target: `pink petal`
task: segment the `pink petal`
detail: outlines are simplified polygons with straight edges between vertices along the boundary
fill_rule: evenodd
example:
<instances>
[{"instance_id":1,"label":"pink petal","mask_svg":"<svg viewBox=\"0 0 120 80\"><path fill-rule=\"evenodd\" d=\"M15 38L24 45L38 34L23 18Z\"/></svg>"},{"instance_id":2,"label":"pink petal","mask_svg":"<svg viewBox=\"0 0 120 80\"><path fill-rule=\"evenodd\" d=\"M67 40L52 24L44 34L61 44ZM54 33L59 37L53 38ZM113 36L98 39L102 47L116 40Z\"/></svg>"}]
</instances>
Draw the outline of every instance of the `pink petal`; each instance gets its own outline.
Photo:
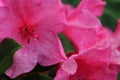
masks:
<instances>
[{"instance_id":1,"label":"pink petal","mask_svg":"<svg viewBox=\"0 0 120 80\"><path fill-rule=\"evenodd\" d=\"M50 31L46 31L42 29L42 30L39 31L40 35L39 33L40 37L40 38L37 42L36 40L35 46L36 44L37 52L39 53L38 57L39 55L38 62L38 63L44 66L48 66L51 65L64 61L66 58L65 54L63 50L63 48L61 44L59 39L58 38L57 34L53 33L55 32Z\"/></svg>"},{"instance_id":2,"label":"pink petal","mask_svg":"<svg viewBox=\"0 0 120 80\"><path fill-rule=\"evenodd\" d=\"M63 33L73 42L76 47L80 50L84 49L90 46L94 43L95 43L96 33L93 29L89 29L76 27L69 27L71 28L67 28Z\"/></svg>"},{"instance_id":3,"label":"pink petal","mask_svg":"<svg viewBox=\"0 0 120 80\"><path fill-rule=\"evenodd\" d=\"M97 16L101 16L103 14L104 8L106 4L105 1L101 0L82 0L79 5L78 8L83 9L90 11L93 15Z\"/></svg>"},{"instance_id":4,"label":"pink petal","mask_svg":"<svg viewBox=\"0 0 120 80\"><path fill-rule=\"evenodd\" d=\"M71 57L70 59L74 59L77 63L77 69L76 73L70 75L69 71L66 71L66 69L63 69L62 64L63 66L66 62L61 63L59 67L60 67L54 80L83 80L81 79L88 80L116 80L117 78L117 72L115 72L110 69L109 70L109 65L108 65L110 61L112 52L111 51L110 43L108 41L105 41L101 42L101 45L91 48L87 49L83 51L80 51L80 54L76 55L75 57ZM68 65L68 66L72 66L75 64L70 64L72 65Z\"/></svg>"},{"instance_id":5,"label":"pink petal","mask_svg":"<svg viewBox=\"0 0 120 80\"><path fill-rule=\"evenodd\" d=\"M120 70L120 51L116 49L114 49L112 54L111 61L111 62L109 66L110 69L116 72L119 72Z\"/></svg>"},{"instance_id":6,"label":"pink petal","mask_svg":"<svg viewBox=\"0 0 120 80\"><path fill-rule=\"evenodd\" d=\"M61 32L62 31L66 28L65 25L66 25L66 21L64 9L63 9L61 10L60 10L55 13L48 15L45 17L39 20L36 24L42 28L46 29L47 30L51 30L57 33Z\"/></svg>"},{"instance_id":7,"label":"pink petal","mask_svg":"<svg viewBox=\"0 0 120 80\"><path fill-rule=\"evenodd\" d=\"M107 44L105 41L105 45L101 45L100 47L91 48L87 50L80 52L79 56L78 56L75 58L77 62L78 68L77 72L73 75L71 75L69 80L74 80L81 79L88 80L90 79L93 80L91 79L96 80L110 80L108 79L113 80L115 80L116 79L113 74L112 76L110 75L115 73L113 72L108 69L108 65L110 61L111 53L112 53L111 50L109 43ZM111 77L112 79L109 78ZM103 76L105 77L102 77Z\"/></svg>"},{"instance_id":8,"label":"pink petal","mask_svg":"<svg viewBox=\"0 0 120 80\"><path fill-rule=\"evenodd\" d=\"M95 80L117 80L118 74L118 73L111 72L107 72L107 71L102 70L100 71L95 74L94 75L94 76L89 79L93 79L92 78Z\"/></svg>"},{"instance_id":9,"label":"pink petal","mask_svg":"<svg viewBox=\"0 0 120 80\"><path fill-rule=\"evenodd\" d=\"M1 0L0 3L0 7L3 7L4 5L3 1Z\"/></svg>"},{"instance_id":10,"label":"pink petal","mask_svg":"<svg viewBox=\"0 0 120 80\"><path fill-rule=\"evenodd\" d=\"M62 64L62 68L64 71L73 75L75 73L76 73L77 68L77 64L75 60L71 58L72 59L69 59L63 62Z\"/></svg>"},{"instance_id":11,"label":"pink petal","mask_svg":"<svg viewBox=\"0 0 120 80\"><path fill-rule=\"evenodd\" d=\"M74 26L88 28L92 28L90 27L95 28L100 28L101 26L101 24L99 20L92 14L88 11L86 10L81 10L77 9L75 10L71 13L71 14L67 16L67 20L70 26Z\"/></svg>"},{"instance_id":12,"label":"pink petal","mask_svg":"<svg viewBox=\"0 0 120 80\"><path fill-rule=\"evenodd\" d=\"M65 9L66 16L70 14L74 9L74 7L73 6L68 4L64 4L64 6L66 10Z\"/></svg>"},{"instance_id":13,"label":"pink petal","mask_svg":"<svg viewBox=\"0 0 120 80\"><path fill-rule=\"evenodd\" d=\"M101 30L96 31L96 29L92 28L87 28L73 27L68 27L70 28L66 28L66 30L62 33L65 35L72 41L76 48L77 46L78 50L80 50L88 48L92 46L97 43L99 43L99 41L106 39L107 36L108 38L108 35L104 29L99 29Z\"/></svg>"},{"instance_id":14,"label":"pink petal","mask_svg":"<svg viewBox=\"0 0 120 80\"><path fill-rule=\"evenodd\" d=\"M56 77L55 76L54 80L69 80L70 73L69 73L65 71L61 69L63 68L59 68L57 72Z\"/></svg>"},{"instance_id":15,"label":"pink petal","mask_svg":"<svg viewBox=\"0 0 120 80\"><path fill-rule=\"evenodd\" d=\"M1 7L0 10L0 33L1 31L0 37L1 39L6 37L10 37L11 35L15 35L12 33L17 32L17 27L21 26L23 24L21 20L19 19L21 18L19 18L12 13L9 9Z\"/></svg>"},{"instance_id":16,"label":"pink petal","mask_svg":"<svg viewBox=\"0 0 120 80\"><path fill-rule=\"evenodd\" d=\"M91 63L92 65L92 61L94 63L100 62L98 61L103 62L110 62L110 60L112 53L110 42L106 40L102 41L101 42L100 40L99 45L94 46L85 50L79 52L78 60L79 59L83 59L84 60L85 58L86 61Z\"/></svg>"},{"instance_id":17,"label":"pink petal","mask_svg":"<svg viewBox=\"0 0 120 80\"><path fill-rule=\"evenodd\" d=\"M26 73L30 71L35 67L37 63L38 55L37 56L36 52L29 50L29 48L25 48L25 47L21 49L16 52L14 56L14 61L12 66L6 71L6 76L7 74L10 78L14 78L20 75L21 74Z\"/></svg>"},{"instance_id":18,"label":"pink petal","mask_svg":"<svg viewBox=\"0 0 120 80\"><path fill-rule=\"evenodd\" d=\"M6 0L4 1L7 7L12 11L13 11L13 13L21 18L24 22L25 23L30 25L33 24L37 24L42 23L42 25L43 27L43 23L47 28L53 27L51 26L56 27L54 26L59 25L64 22L65 18L64 20L64 14L65 16L64 12L63 5L62 5L60 0L51 0L53 1L49 0Z\"/></svg>"},{"instance_id":19,"label":"pink petal","mask_svg":"<svg viewBox=\"0 0 120 80\"><path fill-rule=\"evenodd\" d=\"M54 79L55 80L69 80L69 76L75 74L77 69L77 64L74 58L79 55L75 55L75 54L71 56L70 55L69 59L66 60L59 64L59 69L58 67L57 73ZM75 51L75 53L76 53L76 52Z\"/></svg>"},{"instance_id":20,"label":"pink petal","mask_svg":"<svg viewBox=\"0 0 120 80\"><path fill-rule=\"evenodd\" d=\"M112 36L111 34L110 40L112 45L112 49L113 47L114 49L119 47L120 45L120 20L118 20L117 28L116 29L114 33L113 34Z\"/></svg>"},{"instance_id":21,"label":"pink petal","mask_svg":"<svg viewBox=\"0 0 120 80\"><path fill-rule=\"evenodd\" d=\"M112 36L111 35L110 40L112 44L113 52L111 60L110 68L113 70L118 71L120 71L120 20L118 20L117 28L116 29Z\"/></svg>"}]
</instances>

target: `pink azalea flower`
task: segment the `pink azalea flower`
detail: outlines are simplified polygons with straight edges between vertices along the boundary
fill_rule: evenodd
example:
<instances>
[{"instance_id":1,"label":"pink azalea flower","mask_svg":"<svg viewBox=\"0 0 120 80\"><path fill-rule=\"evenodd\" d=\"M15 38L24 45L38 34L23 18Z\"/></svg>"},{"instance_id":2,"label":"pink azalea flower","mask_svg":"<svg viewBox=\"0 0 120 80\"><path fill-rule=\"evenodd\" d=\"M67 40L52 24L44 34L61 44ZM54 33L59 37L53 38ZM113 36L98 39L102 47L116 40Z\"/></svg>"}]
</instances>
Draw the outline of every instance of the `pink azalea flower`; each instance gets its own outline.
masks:
<instances>
[{"instance_id":1,"label":"pink azalea flower","mask_svg":"<svg viewBox=\"0 0 120 80\"><path fill-rule=\"evenodd\" d=\"M70 31L70 28L69 28L65 30L69 30L69 32L66 32L63 34L71 32L70 33L72 34L67 34L68 38L73 42L73 44L77 46L77 52L70 57L66 60L60 64L55 78L53 79L56 80L117 80L117 75L120 70L120 63L119 61L120 57L120 53L117 48L113 48L111 43L110 41L110 37L112 36L107 36L104 34L101 36L105 35L104 37L106 36L106 38L100 37L99 35L96 35L95 31L91 29L80 29L77 27L72 27ZM84 33L84 35L84 36L82 36L83 34L80 33ZM75 40L76 41L77 39L77 44L76 44ZM99 37L101 38L98 39L98 37ZM92 37L93 39L93 40L91 39ZM94 33L94 37L93 35ZM74 38L73 36L74 34ZM63 75L64 73L64 77ZM74 29L75 28L77 29ZM97 42L96 40L97 39ZM84 37L85 36L85 38Z\"/></svg>"},{"instance_id":2,"label":"pink azalea flower","mask_svg":"<svg viewBox=\"0 0 120 80\"><path fill-rule=\"evenodd\" d=\"M77 9L72 10L70 14L66 15L67 20L68 24L67 22L67 28L64 32L63 30L63 34L64 34L74 43L75 47L79 48L80 49L85 49L90 46L94 44L94 43L99 41L109 36L108 31L108 30L102 27L100 20L96 18L96 16L91 13L91 12L86 9L80 9L80 7L75 8ZM76 35L78 36L75 36Z\"/></svg>"},{"instance_id":3,"label":"pink azalea flower","mask_svg":"<svg viewBox=\"0 0 120 80\"><path fill-rule=\"evenodd\" d=\"M37 61L40 65L47 66L52 65L62 61L66 59L66 58L64 54L63 49L59 40L57 36L57 33L62 31L64 28L64 21L65 23L64 15L64 11L63 6L60 1L61 0L2 0L3 6L1 4L0 9L0 30L1 34L0 35L0 39L4 39L5 37L9 37L14 39L17 41L21 44L22 44L23 48L17 51L14 56L14 60L13 64L6 72L6 73L9 77L14 78L23 73L29 72L30 71L34 68L37 63Z\"/></svg>"},{"instance_id":4,"label":"pink azalea flower","mask_svg":"<svg viewBox=\"0 0 120 80\"><path fill-rule=\"evenodd\" d=\"M103 27L102 26L100 22L96 17L98 14L95 15L96 11L90 12L92 11L87 10L88 7L87 6L83 9L79 9L81 8L79 7L75 9L71 13L67 15L67 20L68 24L66 29L63 32L63 34L67 36L76 48L77 52L73 52L75 53L71 55L73 56L68 57L68 59L59 64L58 70L55 78L53 79L56 80L117 80L117 75L120 70L120 59L120 53L118 47L119 49L120 43L120 27L117 28L115 33L111 32L110 30ZM86 1L91 1L89 0L83 0ZM101 0L95 0L98 1L103 1ZM119 23L118 26L120 23L120 21ZM81 3L82 5L82 2Z\"/></svg>"},{"instance_id":5,"label":"pink azalea flower","mask_svg":"<svg viewBox=\"0 0 120 80\"><path fill-rule=\"evenodd\" d=\"M66 15L67 21L67 25L70 26L83 27L89 28L91 27L94 28L92 27L96 28L100 28L101 27L101 23L100 23L99 19L97 19L95 15L94 15L89 11L86 9L82 9L79 7L78 7L74 9L71 9L71 11L68 11L68 15ZM65 9L67 10L70 8Z\"/></svg>"},{"instance_id":6,"label":"pink azalea flower","mask_svg":"<svg viewBox=\"0 0 120 80\"><path fill-rule=\"evenodd\" d=\"M109 65L108 65L110 61L112 52L111 49L110 44L105 41L106 42L101 42L101 45L87 49L79 52L79 54L75 55L73 55L67 60L60 64L55 78L53 79L56 80L117 80L117 73L119 73L113 70L112 71L110 67L109 69ZM72 67L69 66L74 66ZM70 65L67 65L68 64Z\"/></svg>"},{"instance_id":7,"label":"pink azalea flower","mask_svg":"<svg viewBox=\"0 0 120 80\"><path fill-rule=\"evenodd\" d=\"M99 30L96 30L96 28L92 27L91 28L81 27L81 24L80 27L76 27L76 26L69 27L63 32L72 42L75 46L77 50L77 52L76 52L66 60L60 64L55 78L53 79L56 80L117 80L117 75L120 70L120 52L118 48L119 48L120 44L120 21L118 21L118 26L115 32L116 33L111 32L107 29L105 27L105 30L102 26L99 31L101 32L95 32ZM63 75L64 73L64 77Z\"/></svg>"}]
</instances>

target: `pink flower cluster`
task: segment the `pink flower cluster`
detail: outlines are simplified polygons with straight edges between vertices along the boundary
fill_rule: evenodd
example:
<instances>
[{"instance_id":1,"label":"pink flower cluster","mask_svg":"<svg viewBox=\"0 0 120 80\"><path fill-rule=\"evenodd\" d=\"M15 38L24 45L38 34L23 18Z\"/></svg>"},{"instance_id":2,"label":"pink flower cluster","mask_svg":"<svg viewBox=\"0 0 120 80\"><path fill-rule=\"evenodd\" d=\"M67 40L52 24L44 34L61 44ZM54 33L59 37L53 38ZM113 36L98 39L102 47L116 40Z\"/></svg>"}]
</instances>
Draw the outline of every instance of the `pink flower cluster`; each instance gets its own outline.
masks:
<instances>
[{"instance_id":1,"label":"pink flower cluster","mask_svg":"<svg viewBox=\"0 0 120 80\"><path fill-rule=\"evenodd\" d=\"M80 4L75 8L70 5L63 4L60 0L0 0L0 40L2 40L7 37L15 39L16 41L20 43L23 47L15 53L14 58L13 65L6 71L6 75L7 75L11 78L15 78L21 74L26 73L32 70L36 65L38 63L43 66L48 66L56 64L58 64L58 69L55 77L54 80L117 80L117 75L120 70L120 20L118 20L118 24L116 29L115 32L113 32L107 28L103 27L98 17L101 16L104 10L105 5L106 5L105 1L101 0L81 0ZM66 56L63 49L61 42L57 34L59 33L61 32L66 36L69 38L69 39L73 44L76 49L76 51L69 54L71 55L67 56Z\"/></svg>"}]
</instances>

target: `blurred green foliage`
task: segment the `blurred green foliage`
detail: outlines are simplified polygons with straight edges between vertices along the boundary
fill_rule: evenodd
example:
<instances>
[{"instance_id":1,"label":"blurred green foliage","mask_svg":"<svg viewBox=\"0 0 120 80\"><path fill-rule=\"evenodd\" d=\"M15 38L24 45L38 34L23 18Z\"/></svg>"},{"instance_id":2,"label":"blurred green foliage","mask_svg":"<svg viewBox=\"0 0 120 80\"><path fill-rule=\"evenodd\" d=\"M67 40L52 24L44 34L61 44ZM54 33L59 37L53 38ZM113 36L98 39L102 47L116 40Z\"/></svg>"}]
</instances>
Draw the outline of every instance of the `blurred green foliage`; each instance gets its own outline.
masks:
<instances>
[{"instance_id":1,"label":"blurred green foliage","mask_svg":"<svg viewBox=\"0 0 120 80\"><path fill-rule=\"evenodd\" d=\"M64 35L61 33L58 34L58 35L62 43L65 53L68 54L70 52L76 51L73 45L69 39Z\"/></svg>"},{"instance_id":2,"label":"blurred green foliage","mask_svg":"<svg viewBox=\"0 0 120 80\"><path fill-rule=\"evenodd\" d=\"M79 0L62 0L62 2L66 4L70 4L76 7L79 3L81 1Z\"/></svg>"},{"instance_id":3,"label":"blurred green foliage","mask_svg":"<svg viewBox=\"0 0 120 80\"><path fill-rule=\"evenodd\" d=\"M8 38L4 39L0 44L0 75L1 75L12 65L13 61L13 56L17 50L21 48L22 46L15 41L15 40Z\"/></svg>"},{"instance_id":4,"label":"blurred green foliage","mask_svg":"<svg viewBox=\"0 0 120 80\"><path fill-rule=\"evenodd\" d=\"M54 80L52 78L47 75L43 74L36 73L32 73L32 74L25 75L21 77L21 76L13 80Z\"/></svg>"},{"instance_id":5,"label":"blurred green foliage","mask_svg":"<svg viewBox=\"0 0 120 80\"><path fill-rule=\"evenodd\" d=\"M103 25L110 28L114 31L117 25L117 21L120 17L120 8L119 10L120 6L120 0L106 0L107 5L106 6L104 12L104 13L100 18L101 21Z\"/></svg>"}]
</instances>

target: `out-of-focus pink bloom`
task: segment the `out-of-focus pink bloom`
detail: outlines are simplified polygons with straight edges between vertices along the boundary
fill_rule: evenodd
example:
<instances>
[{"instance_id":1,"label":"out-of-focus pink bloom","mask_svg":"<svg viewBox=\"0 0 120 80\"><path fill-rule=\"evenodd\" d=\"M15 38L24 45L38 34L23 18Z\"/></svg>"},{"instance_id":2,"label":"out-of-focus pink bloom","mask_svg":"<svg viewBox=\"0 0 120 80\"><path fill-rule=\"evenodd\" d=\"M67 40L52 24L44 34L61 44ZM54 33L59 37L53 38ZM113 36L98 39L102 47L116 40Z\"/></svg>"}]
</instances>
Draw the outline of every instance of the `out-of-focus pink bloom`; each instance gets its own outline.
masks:
<instances>
[{"instance_id":1,"label":"out-of-focus pink bloom","mask_svg":"<svg viewBox=\"0 0 120 80\"><path fill-rule=\"evenodd\" d=\"M75 54L68 58L68 61L67 59L66 64L70 64L68 65L69 66L65 65L65 61L59 65L59 68L55 78L53 79L56 80L117 80L117 75L119 70L120 70L118 62L119 62L120 57L120 53L114 50L118 50L111 47L110 36L107 37L102 39L102 37L100 37L101 39L99 40L98 38L98 41L94 40L97 36L95 32L96 31L89 30L81 31L84 29L78 29L78 27L76 27L76 30L72 30L75 28L70 28L72 29L68 31L71 31L71 34L67 35L68 36L74 35L74 37L68 38L73 42L74 45L73 39L74 41L74 39L78 40L77 44L76 45L78 44L78 53ZM84 35L85 37L85 41L84 38L84 37L81 37L78 35L82 35L85 33L87 35ZM76 67L74 68L75 70L73 72L72 68L74 67L70 67L70 65ZM74 62L69 63L69 60L73 60ZM89 38L93 38L93 42L92 40L91 42ZM76 34L74 34L74 31L76 31ZM83 34L80 34L80 32L82 33L83 31ZM86 48L86 45L89 45L89 47L87 46ZM61 66L66 66L65 68ZM79 37L75 37L75 36L79 36ZM94 36L90 36L93 35L94 33ZM83 40L81 40L82 38ZM90 43L92 42L92 44ZM68 70L67 68L68 66ZM64 77L63 75L64 73ZM87 34L86 33L87 31ZM72 69L69 69L70 68Z\"/></svg>"},{"instance_id":2,"label":"out-of-focus pink bloom","mask_svg":"<svg viewBox=\"0 0 120 80\"><path fill-rule=\"evenodd\" d=\"M75 47L79 48L80 49L86 49L88 47L101 40L104 38L108 37L109 36L108 31L107 29L103 28L99 20L100 19L97 19L95 15L91 14L88 10L79 10L79 8L77 8L73 10L72 11L71 13L67 15L67 23L68 21L67 26L68 26L66 30L62 32L64 33L62 34L64 34L74 43ZM78 36L75 36L76 35Z\"/></svg>"},{"instance_id":3,"label":"out-of-focus pink bloom","mask_svg":"<svg viewBox=\"0 0 120 80\"><path fill-rule=\"evenodd\" d=\"M65 23L64 15L65 17L63 6L60 0L2 0L2 3L5 5L0 7L0 39L4 39L5 37L9 37L14 39L20 43L21 45L22 43L23 48L17 51L14 56L14 60L13 64L6 72L6 73L9 77L14 78L20 74L28 72L34 68L37 63L37 62L42 65L45 66L47 66L55 64L62 61L66 58L64 54L63 49L59 40L57 36L57 33L62 31L64 28L64 21Z\"/></svg>"},{"instance_id":4,"label":"out-of-focus pink bloom","mask_svg":"<svg viewBox=\"0 0 120 80\"><path fill-rule=\"evenodd\" d=\"M95 28L90 27L92 28L77 27L73 26L68 28L63 32L73 43L77 49L77 50L76 54L73 54L71 58L70 56L66 62L68 62L69 66L65 65L64 63L65 61L59 65L58 71L54 80L117 80L117 75L120 70L120 53L119 49L120 43L120 21L118 21L118 26L115 32L114 33L109 31L108 29L104 28L100 28L101 31L100 32L96 32ZM73 67L70 67L69 60L73 60L75 62L70 65L78 68L74 70L74 71L72 69ZM71 72L69 68L71 68L71 69L73 72ZM61 66L66 66L65 68ZM61 76L63 75L64 73L64 76ZM67 68L68 66L68 70ZM62 75L61 74L62 72Z\"/></svg>"},{"instance_id":5,"label":"out-of-focus pink bloom","mask_svg":"<svg viewBox=\"0 0 120 80\"><path fill-rule=\"evenodd\" d=\"M66 60L60 64L55 78L53 79L56 80L117 80L117 75L120 69L119 66L120 65L116 62L119 62L118 58L120 57L118 49L116 46L120 44L118 44L114 43L114 41L120 42L120 40L119 36L120 30L118 32L118 27L115 33L111 32L110 30L103 27L102 26L100 22L97 18L96 16L100 16L101 15L103 11L103 7L105 6L105 2L101 0L83 0L78 7L71 12L71 13L67 15L67 23L68 21L67 27L63 32L63 34L67 36L76 48L77 52L71 56ZM88 2L93 3L91 2L93 1L97 2L92 5L86 2ZM71 64L69 60L73 60L71 62ZM69 67L72 66L75 65L74 67ZM65 64L69 64L68 66ZM100 3L100 4L98 3L99 1ZM100 12L100 14L97 13ZM65 67L65 68L63 67L64 65ZM115 39L117 38L118 40ZM115 58L118 57L117 59ZM74 68L75 70L72 69ZM114 46L116 47L113 47Z\"/></svg>"},{"instance_id":6,"label":"out-of-focus pink bloom","mask_svg":"<svg viewBox=\"0 0 120 80\"><path fill-rule=\"evenodd\" d=\"M105 1L101 0L82 0L78 6L78 8L83 9L90 11L93 15L97 16L101 16L104 10L105 5L106 5Z\"/></svg>"},{"instance_id":7,"label":"out-of-focus pink bloom","mask_svg":"<svg viewBox=\"0 0 120 80\"><path fill-rule=\"evenodd\" d=\"M104 42L100 42L99 45L97 45L93 47L79 52L79 54L73 55L65 62L61 63L59 66L58 71L55 78L53 79L56 80L117 80L117 73L119 73L115 71L110 68L109 65L111 57L112 52L111 49L110 43L106 41L102 41ZM68 62L72 61L71 62L71 63ZM73 68L75 69L73 70L72 68ZM70 65L65 65L68 64ZM69 67L72 66L73 66L73 67ZM66 67L63 67L64 66Z\"/></svg>"}]
</instances>

